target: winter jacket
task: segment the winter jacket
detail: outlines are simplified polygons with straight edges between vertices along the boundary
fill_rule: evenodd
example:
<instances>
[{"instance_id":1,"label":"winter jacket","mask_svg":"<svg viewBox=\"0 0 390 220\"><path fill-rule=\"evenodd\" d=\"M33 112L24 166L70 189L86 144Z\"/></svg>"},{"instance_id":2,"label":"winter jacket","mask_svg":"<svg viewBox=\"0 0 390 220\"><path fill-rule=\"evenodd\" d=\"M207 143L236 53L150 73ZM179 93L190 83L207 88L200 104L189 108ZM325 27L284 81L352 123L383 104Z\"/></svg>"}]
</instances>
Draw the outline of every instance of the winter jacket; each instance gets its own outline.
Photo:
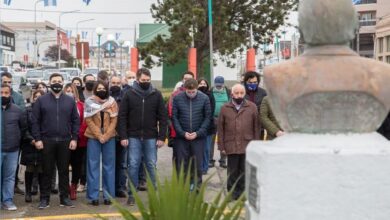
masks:
<instances>
[{"instance_id":1,"label":"winter jacket","mask_svg":"<svg viewBox=\"0 0 390 220\"><path fill-rule=\"evenodd\" d=\"M118 116L112 117L111 118L109 112L104 112L103 123L103 128L104 132L102 132L101 127L102 122L101 117L101 112L100 112L90 117L86 118L85 120L88 126L86 131L85 134L86 137L96 139L105 138L103 139L108 140L116 136L116 130ZM117 105L116 102L115 105Z\"/></svg>"},{"instance_id":2,"label":"winter jacket","mask_svg":"<svg viewBox=\"0 0 390 220\"><path fill-rule=\"evenodd\" d=\"M218 118L220 111L221 107L226 103L229 102L230 98L231 91L228 88L224 87L225 88L221 91L219 91L214 88L211 89L213 97L215 100L215 109L213 112L214 117L217 118Z\"/></svg>"},{"instance_id":3,"label":"winter jacket","mask_svg":"<svg viewBox=\"0 0 390 220\"><path fill-rule=\"evenodd\" d=\"M12 103L16 104L22 111L25 111L25 104L23 96L19 93L12 90L11 96L12 98Z\"/></svg>"},{"instance_id":4,"label":"winter jacket","mask_svg":"<svg viewBox=\"0 0 390 220\"><path fill-rule=\"evenodd\" d=\"M179 87L177 90L172 93L169 99L167 104L168 116L170 121L169 126L169 134L170 138L174 138L176 137L176 133L175 129L173 125L172 119L173 111L173 98L182 92L186 91L184 90L186 89L182 86L183 87Z\"/></svg>"},{"instance_id":5,"label":"winter jacket","mask_svg":"<svg viewBox=\"0 0 390 220\"><path fill-rule=\"evenodd\" d=\"M277 132L282 130L282 129L276 119L276 118L273 113L271 107L269 103L269 98L267 95L263 100L260 107L260 115L259 115L262 127L267 131L267 135L269 140L270 140L276 137L276 134Z\"/></svg>"},{"instance_id":6,"label":"winter jacket","mask_svg":"<svg viewBox=\"0 0 390 220\"><path fill-rule=\"evenodd\" d=\"M209 127L212 115L211 110L209 97L202 92L198 92L196 96L192 99L187 96L184 91L173 98L173 113L172 118L175 130L177 135L176 138L184 138L186 132L190 133L195 132L197 133L197 138L203 138L207 136L207 132Z\"/></svg>"},{"instance_id":7,"label":"winter jacket","mask_svg":"<svg viewBox=\"0 0 390 220\"><path fill-rule=\"evenodd\" d=\"M27 126L27 121L25 113L16 105L10 102L4 109L1 105L1 133L2 131L1 138L1 148L2 152L13 152L18 151L20 147L23 140L33 140L29 134Z\"/></svg>"},{"instance_id":8,"label":"winter jacket","mask_svg":"<svg viewBox=\"0 0 390 220\"><path fill-rule=\"evenodd\" d=\"M33 136L36 141L45 140L59 141L63 141L78 140L78 137L80 125L79 113L78 115L76 103L73 98L62 93L57 99L52 93L47 93L37 99L33 107L33 121L32 126Z\"/></svg>"},{"instance_id":9,"label":"winter jacket","mask_svg":"<svg viewBox=\"0 0 390 220\"><path fill-rule=\"evenodd\" d=\"M84 103L80 101L79 101L76 103L79 115L80 121L80 126L79 131L78 142L77 147L86 147L87 145L87 137L85 136L85 132L87 128L87 125L85 120L84 119Z\"/></svg>"},{"instance_id":10,"label":"winter jacket","mask_svg":"<svg viewBox=\"0 0 390 220\"><path fill-rule=\"evenodd\" d=\"M151 86L148 91L142 90L135 81L134 85L127 90L121 102L119 113L118 125L117 130L119 135L122 140L127 139L130 137L144 139L153 139L157 138L158 140L165 141L167 126L167 113L161 92Z\"/></svg>"},{"instance_id":11,"label":"winter jacket","mask_svg":"<svg viewBox=\"0 0 390 220\"><path fill-rule=\"evenodd\" d=\"M246 94L245 99L250 101L253 102L257 106L258 110L260 110L260 106L263 99L267 94L265 90L259 87L258 88L256 91L252 91L246 90Z\"/></svg>"},{"instance_id":12,"label":"winter jacket","mask_svg":"<svg viewBox=\"0 0 390 220\"><path fill-rule=\"evenodd\" d=\"M21 160L20 163L25 166L32 165L36 166L41 164L42 162L42 155L41 151L37 150L34 145L30 144L32 140L24 140L22 146ZM26 112L25 114L27 119L29 132L31 132L32 128L31 124L33 115L32 111L32 107L31 106L26 108Z\"/></svg>"},{"instance_id":13,"label":"winter jacket","mask_svg":"<svg viewBox=\"0 0 390 220\"><path fill-rule=\"evenodd\" d=\"M388 139L389 141L390 139L390 111L386 118L384 122L382 124L378 130L378 132Z\"/></svg>"},{"instance_id":14,"label":"winter jacket","mask_svg":"<svg viewBox=\"0 0 390 220\"><path fill-rule=\"evenodd\" d=\"M209 98L211 110L211 111L213 115L213 111L214 112L216 107L216 103L213 95L212 92L208 91L210 92L205 93ZM207 133L208 135L212 135L216 133L216 129L214 121L215 118L212 116L211 115L210 123Z\"/></svg>"},{"instance_id":15,"label":"winter jacket","mask_svg":"<svg viewBox=\"0 0 390 220\"><path fill-rule=\"evenodd\" d=\"M245 101L237 112L236 108L232 102L226 103L222 108L218 120L218 146L219 150L224 151L228 154L245 154L246 147L250 141L259 139L259 132L258 113L256 105L249 101Z\"/></svg>"}]
</instances>

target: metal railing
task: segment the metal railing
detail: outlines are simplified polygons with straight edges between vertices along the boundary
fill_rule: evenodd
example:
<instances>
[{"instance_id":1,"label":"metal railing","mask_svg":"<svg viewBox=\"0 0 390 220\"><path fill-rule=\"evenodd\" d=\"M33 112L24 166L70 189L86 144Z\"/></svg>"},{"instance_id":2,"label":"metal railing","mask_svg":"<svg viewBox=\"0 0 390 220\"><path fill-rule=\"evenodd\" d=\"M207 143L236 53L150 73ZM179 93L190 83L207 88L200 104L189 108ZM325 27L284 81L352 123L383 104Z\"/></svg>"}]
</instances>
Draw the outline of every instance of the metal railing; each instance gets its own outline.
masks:
<instances>
[{"instance_id":1,"label":"metal railing","mask_svg":"<svg viewBox=\"0 0 390 220\"><path fill-rule=\"evenodd\" d=\"M370 19L372 20L360 20L359 22L360 26L375 26L376 24L376 20L374 19Z\"/></svg>"},{"instance_id":2,"label":"metal railing","mask_svg":"<svg viewBox=\"0 0 390 220\"><path fill-rule=\"evenodd\" d=\"M355 5L366 4L373 4L377 3L377 0L355 0L353 1Z\"/></svg>"}]
</instances>

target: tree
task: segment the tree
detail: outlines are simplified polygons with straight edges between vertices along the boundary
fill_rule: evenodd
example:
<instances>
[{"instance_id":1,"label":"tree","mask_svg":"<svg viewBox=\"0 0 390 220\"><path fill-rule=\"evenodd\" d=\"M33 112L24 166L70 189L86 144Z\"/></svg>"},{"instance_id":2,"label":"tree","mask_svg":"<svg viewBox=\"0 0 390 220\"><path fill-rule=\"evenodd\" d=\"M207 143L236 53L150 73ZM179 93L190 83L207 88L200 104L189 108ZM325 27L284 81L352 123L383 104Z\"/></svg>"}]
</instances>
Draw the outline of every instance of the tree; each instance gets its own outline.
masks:
<instances>
[{"instance_id":1,"label":"tree","mask_svg":"<svg viewBox=\"0 0 390 220\"><path fill-rule=\"evenodd\" d=\"M53 46L49 46L49 47L45 52L45 56L52 59L53 61L57 61L58 59L58 45L51 45ZM67 62L67 67L73 67L74 60L75 60L73 56L69 53L69 51L65 49L61 49L61 60L63 60Z\"/></svg>"},{"instance_id":2,"label":"tree","mask_svg":"<svg viewBox=\"0 0 390 220\"><path fill-rule=\"evenodd\" d=\"M237 52L243 52L247 45L249 46L250 38L249 34L251 24L253 28L254 47L257 48L262 44L271 42L275 31L282 25L286 23L287 17L290 11L296 10L298 0L213 0L213 52L219 54L222 60L226 62L228 66L233 67ZM140 48L141 59L145 60L145 66L150 68L163 62L173 65L187 56L187 50L191 44L193 35L195 48L197 48L197 59L199 75L203 75L203 66L209 57L209 29L207 11L208 4L207 0L157 0L157 4L152 4L151 9L152 15L156 22L160 23L164 23L169 26L170 36L165 36L159 35L150 42ZM156 61L151 55L158 57Z\"/></svg>"}]
</instances>

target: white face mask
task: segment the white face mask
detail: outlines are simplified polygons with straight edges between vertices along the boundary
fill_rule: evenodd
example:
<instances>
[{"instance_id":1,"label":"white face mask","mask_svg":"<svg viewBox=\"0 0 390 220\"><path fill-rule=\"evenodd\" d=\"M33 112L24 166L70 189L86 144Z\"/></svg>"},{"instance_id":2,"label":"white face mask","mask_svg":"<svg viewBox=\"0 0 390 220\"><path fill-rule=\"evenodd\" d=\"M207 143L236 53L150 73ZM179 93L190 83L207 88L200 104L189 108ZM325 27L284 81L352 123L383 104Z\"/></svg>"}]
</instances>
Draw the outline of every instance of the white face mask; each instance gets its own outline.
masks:
<instances>
[{"instance_id":1,"label":"white face mask","mask_svg":"<svg viewBox=\"0 0 390 220\"><path fill-rule=\"evenodd\" d=\"M133 85L135 81L135 79L129 79L128 81L128 85L130 86L134 86Z\"/></svg>"},{"instance_id":2,"label":"white face mask","mask_svg":"<svg viewBox=\"0 0 390 220\"><path fill-rule=\"evenodd\" d=\"M74 94L70 92L68 92L65 94L71 97L74 98Z\"/></svg>"}]
</instances>

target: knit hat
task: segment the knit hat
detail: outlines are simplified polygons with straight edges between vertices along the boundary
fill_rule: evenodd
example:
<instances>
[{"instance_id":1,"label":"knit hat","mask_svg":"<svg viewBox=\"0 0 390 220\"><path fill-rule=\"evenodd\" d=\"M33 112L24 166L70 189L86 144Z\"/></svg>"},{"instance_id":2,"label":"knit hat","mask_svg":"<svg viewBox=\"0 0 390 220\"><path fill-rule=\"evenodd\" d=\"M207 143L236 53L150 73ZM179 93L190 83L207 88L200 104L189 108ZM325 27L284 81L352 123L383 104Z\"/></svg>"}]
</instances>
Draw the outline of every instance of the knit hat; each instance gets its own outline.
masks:
<instances>
[{"instance_id":1,"label":"knit hat","mask_svg":"<svg viewBox=\"0 0 390 220\"><path fill-rule=\"evenodd\" d=\"M214 85L217 86L223 86L224 84L224 77L220 76L217 76L214 80Z\"/></svg>"}]
</instances>

